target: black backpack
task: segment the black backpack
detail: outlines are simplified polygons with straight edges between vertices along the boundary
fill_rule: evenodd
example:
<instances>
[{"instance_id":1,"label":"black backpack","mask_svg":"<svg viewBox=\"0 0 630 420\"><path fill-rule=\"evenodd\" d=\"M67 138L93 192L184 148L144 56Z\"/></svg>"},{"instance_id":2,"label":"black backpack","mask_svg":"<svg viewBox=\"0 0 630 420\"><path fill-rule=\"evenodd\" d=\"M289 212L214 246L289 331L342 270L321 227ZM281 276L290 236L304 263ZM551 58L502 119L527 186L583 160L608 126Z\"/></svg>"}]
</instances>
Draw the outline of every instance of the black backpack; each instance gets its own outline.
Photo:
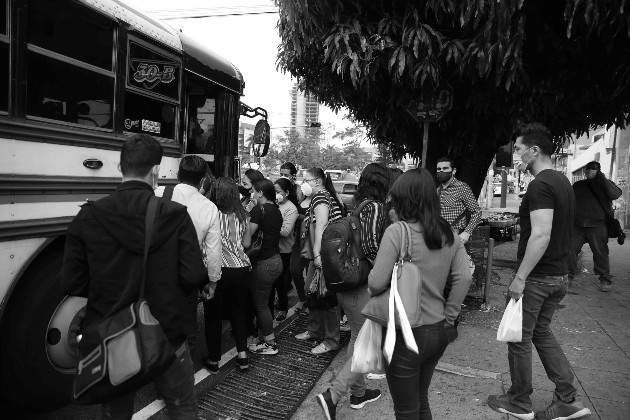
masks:
<instances>
[{"instance_id":1,"label":"black backpack","mask_svg":"<svg viewBox=\"0 0 630 420\"><path fill-rule=\"evenodd\" d=\"M344 292L353 290L367 282L371 266L363 251L360 240L361 221L359 217L361 210L374 200L365 200L353 210L351 214L327 225L323 233L320 252L323 272L327 289L333 292Z\"/></svg>"}]
</instances>

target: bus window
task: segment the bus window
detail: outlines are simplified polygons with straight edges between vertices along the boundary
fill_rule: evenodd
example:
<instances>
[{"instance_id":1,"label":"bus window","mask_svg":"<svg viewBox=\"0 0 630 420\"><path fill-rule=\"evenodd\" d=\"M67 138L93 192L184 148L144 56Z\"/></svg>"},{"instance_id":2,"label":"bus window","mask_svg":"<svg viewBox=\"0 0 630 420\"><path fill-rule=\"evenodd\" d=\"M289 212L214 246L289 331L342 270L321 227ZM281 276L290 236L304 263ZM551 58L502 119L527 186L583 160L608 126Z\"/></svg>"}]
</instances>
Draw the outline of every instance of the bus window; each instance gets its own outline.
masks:
<instances>
[{"instance_id":1,"label":"bus window","mask_svg":"<svg viewBox=\"0 0 630 420\"><path fill-rule=\"evenodd\" d=\"M112 69L113 43L114 31L105 18L84 8L79 9L77 3L54 0L34 0L29 3L28 22L29 29L27 50L27 97L26 114L31 117L37 117L96 128L113 129L114 73Z\"/></svg>"},{"instance_id":2,"label":"bus window","mask_svg":"<svg viewBox=\"0 0 630 420\"><path fill-rule=\"evenodd\" d=\"M8 25L8 0L0 0L0 111L8 112L8 96L10 79L9 78L9 48Z\"/></svg>"},{"instance_id":3,"label":"bus window","mask_svg":"<svg viewBox=\"0 0 630 420\"><path fill-rule=\"evenodd\" d=\"M166 103L149 97L127 91L125 94L124 115L124 132L137 133L141 132L150 134L161 141L170 142L175 142L175 116L176 112L175 105Z\"/></svg>"},{"instance_id":4,"label":"bus window","mask_svg":"<svg viewBox=\"0 0 630 420\"><path fill-rule=\"evenodd\" d=\"M66 0L30 0L28 10L28 42L33 45L58 54L107 70L112 72L113 42L114 36L113 29L106 18L95 13L90 13L87 8Z\"/></svg>"},{"instance_id":5,"label":"bus window","mask_svg":"<svg viewBox=\"0 0 630 420\"><path fill-rule=\"evenodd\" d=\"M193 154L210 155L214 156L216 149L215 127L216 119L216 100L217 94L216 90L211 87L196 80L189 80L188 85L188 112L187 131L188 137L186 151L187 154Z\"/></svg>"}]
</instances>

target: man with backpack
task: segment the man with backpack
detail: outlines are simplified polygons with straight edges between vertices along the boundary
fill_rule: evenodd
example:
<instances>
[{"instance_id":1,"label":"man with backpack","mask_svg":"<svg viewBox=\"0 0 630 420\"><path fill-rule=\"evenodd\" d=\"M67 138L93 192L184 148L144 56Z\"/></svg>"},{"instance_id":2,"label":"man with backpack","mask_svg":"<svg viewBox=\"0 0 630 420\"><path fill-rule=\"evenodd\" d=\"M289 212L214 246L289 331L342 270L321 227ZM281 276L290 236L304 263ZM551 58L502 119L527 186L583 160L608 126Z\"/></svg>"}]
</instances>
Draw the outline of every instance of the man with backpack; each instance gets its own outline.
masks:
<instances>
[{"instance_id":1,"label":"man with backpack","mask_svg":"<svg viewBox=\"0 0 630 420\"><path fill-rule=\"evenodd\" d=\"M323 272L328 290L337 292L337 299L346 314L350 328L351 336L347 351L347 360L328 390L316 397L321 405L327 420L336 419L336 404L350 391L350 408L357 409L363 408L366 403L377 400L382 395L378 389L366 389L364 374L351 371L352 357L356 339L365 319L361 311L370 298L367 288L367 277L377 253L383 233L388 223L388 216L384 205L389 185L389 171L383 164L371 163L362 171L354 201L356 206L352 214L329 224L324 231L320 250Z\"/></svg>"}]
</instances>

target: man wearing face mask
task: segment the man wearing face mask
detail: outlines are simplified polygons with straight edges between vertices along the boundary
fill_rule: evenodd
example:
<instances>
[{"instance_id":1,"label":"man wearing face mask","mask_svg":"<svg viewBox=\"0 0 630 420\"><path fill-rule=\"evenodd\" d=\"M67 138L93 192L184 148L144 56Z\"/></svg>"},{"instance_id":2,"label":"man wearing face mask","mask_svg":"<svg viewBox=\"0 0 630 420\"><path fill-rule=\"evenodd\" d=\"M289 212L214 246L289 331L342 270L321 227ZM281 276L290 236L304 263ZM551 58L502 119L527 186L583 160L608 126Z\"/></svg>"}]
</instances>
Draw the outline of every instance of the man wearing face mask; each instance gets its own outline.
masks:
<instances>
[{"instance_id":1,"label":"man wearing face mask","mask_svg":"<svg viewBox=\"0 0 630 420\"><path fill-rule=\"evenodd\" d=\"M457 230L461 239L464 244L468 241L473 231L481 220L481 209L476 199L469 186L465 183L454 178L456 171L453 160L449 157L438 158L436 177L439 183L437 190L440 201L440 214L451 226Z\"/></svg>"},{"instance_id":2,"label":"man wearing face mask","mask_svg":"<svg viewBox=\"0 0 630 420\"><path fill-rule=\"evenodd\" d=\"M586 179L575 182L573 186L577 205L573 229L573 245L569 260L569 280L572 281L577 272L577 257L584 244L588 243L593 254L594 273L598 275L600 282L599 288L603 293L611 290L611 279L609 262L608 235L606 224L606 211L609 215L613 215L612 201L620 197L623 191L612 182L607 179L601 171L600 162L592 161L587 164L585 170Z\"/></svg>"},{"instance_id":3,"label":"man wearing face mask","mask_svg":"<svg viewBox=\"0 0 630 420\"><path fill-rule=\"evenodd\" d=\"M297 172L297 168L295 166L292 162L286 162L281 165L280 170L280 176L284 178L286 178L291 181L292 184L295 184Z\"/></svg>"},{"instance_id":4,"label":"man wearing face mask","mask_svg":"<svg viewBox=\"0 0 630 420\"><path fill-rule=\"evenodd\" d=\"M535 178L529 185L519 209L522 230L517 252L517 270L514 274L508 289L508 298L522 301L522 341L508 343L508 359L511 384L505 395L489 395L488 404L493 410L526 420L547 420L580 419L590 415L590 410L575 398L577 391L573 384L574 375L561 347L550 328L551 321L556 308L568 291L568 263L571 246L572 226L575 210L575 198L571 184L564 174L555 170L551 158L553 148L552 135L546 127L539 123L521 124L516 131L515 151L521 156L522 166L518 169L531 171ZM544 410L534 413L531 398L533 392L532 375L532 343L537 350L547 375L555 384L553 403Z\"/></svg>"}]
</instances>

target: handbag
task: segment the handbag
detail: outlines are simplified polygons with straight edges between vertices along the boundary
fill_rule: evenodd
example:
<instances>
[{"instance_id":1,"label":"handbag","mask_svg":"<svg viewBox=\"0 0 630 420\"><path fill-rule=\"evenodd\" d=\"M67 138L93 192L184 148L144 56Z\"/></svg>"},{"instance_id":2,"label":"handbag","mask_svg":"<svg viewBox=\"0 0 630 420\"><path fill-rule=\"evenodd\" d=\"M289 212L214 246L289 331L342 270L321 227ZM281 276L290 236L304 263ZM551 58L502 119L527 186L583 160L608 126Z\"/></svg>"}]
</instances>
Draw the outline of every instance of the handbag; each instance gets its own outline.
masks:
<instances>
[{"instance_id":1,"label":"handbag","mask_svg":"<svg viewBox=\"0 0 630 420\"><path fill-rule=\"evenodd\" d=\"M589 189L593 195L596 199L598 203L603 210L605 214L607 231L609 238L617 238L618 243L621 245L624 243L626 235L621 226L620 222L611 215L607 208L602 203L590 184L587 182L586 184Z\"/></svg>"},{"instance_id":2,"label":"handbag","mask_svg":"<svg viewBox=\"0 0 630 420\"><path fill-rule=\"evenodd\" d=\"M497 340L504 342L522 342L522 325L523 321L522 316L522 298L516 301L512 298L507 305L501 320L497 333Z\"/></svg>"},{"instance_id":3,"label":"handbag","mask_svg":"<svg viewBox=\"0 0 630 420\"><path fill-rule=\"evenodd\" d=\"M359 332L355 343L351 365L351 371L358 373L373 373L380 374L385 373L383 354L381 347L382 343L382 326L367 318Z\"/></svg>"},{"instance_id":4,"label":"handbag","mask_svg":"<svg viewBox=\"0 0 630 420\"><path fill-rule=\"evenodd\" d=\"M395 263L392 275L392 282L390 288L378 295L372 296L363 309L362 313L365 317L385 326L389 324L390 316L395 316L395 325L402 327L401 321L398 312L394 314L390 313L389 307L391 298L391 291L395 289L400 298L400 306L406 316L405 319L414 327L422 325L421 299L422 281L420 271L416 265L411 262L412 245L411 236L411 230L407 222L394 222L401 227L402 234L399 257L398 261Z\"/></svg>"},{"instance_id":5,"label":"handbag","mask_svg":"<svg viewBox=\"0 0 630 420\"><path fill-rule=\"evenodd\" d=\"M260 205L261 210L263 215L260 226L256 233L256 237L250 247L245 252L249 259L252 265L256 263L258 259L261 250L263 239L262 223L264 222L265 213L263 205Z\"/></svg>"},{"instance_id":6,"label":"handbag","mask_svg":"<svg viewBox=\"0 0 630 420\"><path fill-rule=\"evenodd\" d=\"M164 333L158 321L151 313L148 302L144 299L147 258L159 199L154 196L150 199L147 211L142 277L138 300L121 308L115 308L97 324L85 330L79 346L83 357L79 361L77 371L74 378L72 399L79 404L95 404L109 401L127 394L151 382L169 368L175 359L175 352L170 342ZM130 293L133 285L130 281L118 302L126 302L123 298Z\"/></svg>"}]
</instances>

